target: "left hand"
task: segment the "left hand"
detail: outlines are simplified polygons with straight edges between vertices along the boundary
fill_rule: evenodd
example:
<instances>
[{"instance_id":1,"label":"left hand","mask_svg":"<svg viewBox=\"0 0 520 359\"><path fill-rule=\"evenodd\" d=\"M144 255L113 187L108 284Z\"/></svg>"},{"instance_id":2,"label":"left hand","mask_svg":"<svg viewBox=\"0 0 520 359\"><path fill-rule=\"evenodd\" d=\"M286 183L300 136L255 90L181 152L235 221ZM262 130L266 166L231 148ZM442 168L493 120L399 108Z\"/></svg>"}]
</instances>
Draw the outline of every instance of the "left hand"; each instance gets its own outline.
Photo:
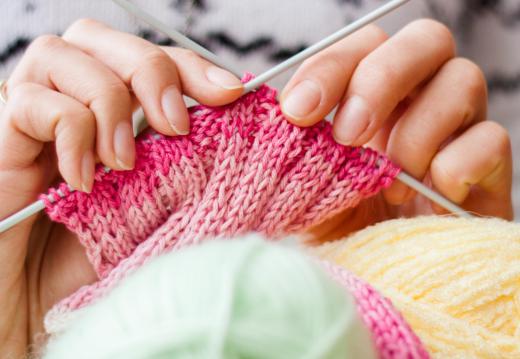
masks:
<instances>
[{"instance_id":1,"label":"left hand","mask_svg":"<svg viewBox=\"0 0 520 359\"><path fill-rule=\"evenodd\" d=\"M487 88L484 76L478 66L466 59L456 57L454 37L445 26L432 20L419 20L411 23L391 38L375 25L368 26L304 62L282 92L281 97L282 110L290 121L301 126L310 126L323 119L334 107L339 106L333 121L333 132L337 142L347 145L367 145L384 153L405 171L418 179L424 179L443 195L471 212L511 219L513 215L511 198L512 170L511 147L507 131L495 122L487 121ZM398 181L381 195L356 209L358 215L364 206L372 208L355 221L359 227L385 219L405 214L412 215L434 211L438 213L444 212L426 201L419 205L414 192ZM356 215L350 211L343 218Z\"/></svg>"}]
</instances>

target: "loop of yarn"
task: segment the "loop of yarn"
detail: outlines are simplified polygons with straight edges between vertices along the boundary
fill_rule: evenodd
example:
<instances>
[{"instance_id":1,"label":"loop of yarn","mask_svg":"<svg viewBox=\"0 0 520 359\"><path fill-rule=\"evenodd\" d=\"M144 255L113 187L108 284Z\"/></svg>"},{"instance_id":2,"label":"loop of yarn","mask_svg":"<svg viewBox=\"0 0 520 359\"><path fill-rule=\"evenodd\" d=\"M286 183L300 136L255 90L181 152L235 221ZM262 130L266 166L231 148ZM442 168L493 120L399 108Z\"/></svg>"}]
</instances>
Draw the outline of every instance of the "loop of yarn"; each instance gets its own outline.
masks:
<instances>
[{"instance_id":1,"label":"loop of yarn","mask_svg":"<svg viewBox=\"0 0 520 359\"><path fill-rule=\"evenodd\" d=\"M424 343L431 355L436 358L508 358L513 359L520 358L520 224L512 223L497 219L468 219L445 217L423 217L414 219L388 221L361 231L343 240L325 244L313 250L320 258L332 261L350 270L376 287L395 304Z\"/></svg>"},{"instance_id":2,"label":"loop of yarn","mask_svg":"<svg viewBox=\"0 0 520 359\"><path fill-rule=\"evenodd\" d=\"M228 241L216 240L161 256L131 275L103 299L94 305L79 311L79 315L62 334L53 338L46 348L45 359L78 358L120 358L131 359L178 358L325 359L364 358L429 358L418 340L387 300L381 297L370 287L343 269L327 263L318 263L293 248L270 243L255 235ZM172 273L182 274L172 278Z\"/></svg>"},{"instance_id":3,"label":"loop of yarn","mask_svg":"<svg viewBox=\"0 0 520 359\"><path fill-rule=\"evenodd\" d=\"M59 331L76 309L82 308L103 296L129 273L159 254L199 242L207 238L233 236L255 231L272 238L306 229L347 208L354 207L363 199L373 195L392 183L399 171L387 158L369 149L347 147L337 144L332 137L330 124L324 121L310 128L298 128L285 121L276 99L276 91L264 85L255 92L246 95L231 105L214 108L199 106L190 109L191 131L190 135L171 138L149 133L139 137L136 147L137 156L135 170L124 172L97 170L92 194L71 192L65 184L41 197L46 203L46 210L51 219L64 224L78 236L99 278L98 282L82 288L56 305L47 315L45 321L46 330L50 333ZM56 191L61 191L64 197L58 196Z\"/></svg>"}]
</instances>

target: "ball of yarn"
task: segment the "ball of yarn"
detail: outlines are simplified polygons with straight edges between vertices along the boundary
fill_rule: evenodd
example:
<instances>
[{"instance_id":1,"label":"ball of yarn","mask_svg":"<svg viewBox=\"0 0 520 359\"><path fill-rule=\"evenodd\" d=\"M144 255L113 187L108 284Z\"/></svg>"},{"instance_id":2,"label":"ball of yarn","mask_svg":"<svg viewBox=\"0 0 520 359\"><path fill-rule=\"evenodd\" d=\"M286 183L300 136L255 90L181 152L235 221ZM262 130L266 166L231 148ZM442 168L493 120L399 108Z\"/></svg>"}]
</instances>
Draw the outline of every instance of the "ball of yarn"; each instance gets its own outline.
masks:
<instances>
[{"instance_id":1,"label":"ball of yarn","mask_svg":"<svg viewBox=\"0 0 520 359\"><path fill-rule=\"evenodd\" d=\"M117 287L105 298L94 305L78 311L79 315L64 333L49 342L45 358L228 358L374 358L370 337L359 319L353 299L339 286L311 259L295 250L263 241L256 237L239 240L225 241L216 240L162 256L135 272Z\"/></svg>"},{"instance_id":2,"label":"ball of yarn","mask_svg":"<svg viewBox=\"0 0 520 359\"><path fill-rule=\"evenodd\" d=\"M422 217L414 219L403 219L384 222L361 231L343 240L326 244L314 249L318 256L336 263L352 271L373 285L393 301L433 356L437 358L520 358L520 224L494 219L435 217Z\"/></svg>"}]
</instances>

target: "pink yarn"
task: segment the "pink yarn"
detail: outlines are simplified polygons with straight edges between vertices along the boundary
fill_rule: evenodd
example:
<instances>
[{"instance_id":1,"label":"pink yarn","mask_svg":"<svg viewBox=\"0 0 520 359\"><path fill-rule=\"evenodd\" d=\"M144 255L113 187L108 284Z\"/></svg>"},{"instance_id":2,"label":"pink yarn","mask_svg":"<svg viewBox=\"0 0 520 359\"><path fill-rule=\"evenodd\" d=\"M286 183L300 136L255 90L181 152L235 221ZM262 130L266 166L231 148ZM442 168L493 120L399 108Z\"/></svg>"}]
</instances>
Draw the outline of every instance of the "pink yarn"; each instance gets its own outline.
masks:
<instances>
[{"instance_id":1,"label":"pink yarn","mask_svg":"<svg viewBox=\"0 0 520 359\"><path fill-rule=\"evenodd\" d=\"M92 193L71 192L65 183L41 197L46 202L47 212L51 219L64 224L78 236L99 278L96 283L83 287L56 305L46 316L46 330L51 333L59 329L69 314L101 297L129 273L157 255L209 238L234 236L253 231L259 232L271 238L303 230L319 223L345 209L356 206L360 201L375 194L392 183L399 171L387 158L370 149L340 146L332 139L330 124L324 121L310 128L299 128L288 123L281 114L274 89L264 86L229 105L216 108L197 106L190 109L191 132L188 136L168 137L153 133L141 135L136 144L137 157L135 169L127 172L108 171L98 168Z\"/></svg>"},{"instance_id":2,"label":"pink yarn","mask_svg":"<svg viewBox=\"0 0 520 359\"><path fill-rule=\"evenodd\" d=\"M420 340L415 334L402 316L393 306L390 301L369 285L344 268L335 265L329 262L324 261L319 263L330 276L350 293L354 296L358 311L366 327L370 330L374 344L381 359L426 359L430 357Z\"/></svg>"}]
</instances>

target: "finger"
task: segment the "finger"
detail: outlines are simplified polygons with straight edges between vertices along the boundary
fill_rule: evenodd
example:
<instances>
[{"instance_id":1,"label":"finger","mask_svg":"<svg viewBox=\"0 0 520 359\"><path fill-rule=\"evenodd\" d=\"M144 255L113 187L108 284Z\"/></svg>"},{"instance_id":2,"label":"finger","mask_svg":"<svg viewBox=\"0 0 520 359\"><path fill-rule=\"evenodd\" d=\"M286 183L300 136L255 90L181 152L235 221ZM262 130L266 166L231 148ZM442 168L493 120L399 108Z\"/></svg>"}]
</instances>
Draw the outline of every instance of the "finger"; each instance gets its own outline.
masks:
<instances>
[{"instance_id":1,"label":"finger","mask_svg":"<svg viewBox=\"0 0 520 359\"><path fill-rule=\"evenodd\" d=\"M131 96L127 87L113 72L101 63L58 37L52 36L43 36L34 41L10 78L8 84L8 92L16 88L19 84L29 82L40 84L70 96L91 109L95 116L97 129L96 140L97 153L104 164L115 169L133 169L135 158L135 148L131 122L132 112Z\"/></svg>"},{"instance_id":2,"label":"finger","mask_svg":"<svg viewBox=\"0 0 520 359\"><path fill-rule=\"evenodd\" d=\"M334 120L334 134L339 143L351 145L361 145L370 140L401 101L407 97L416 87L436 73L442 65L454 56L455 48L454 41L449 30L443 25L431 20L419 20L410 24L375 50L360 62L350 82L345 96Z\"/></svg>"},{"instance_id":3,"label":"finger","mask_svg":"<svg viewBox=\"0 0 520 359\"><path fill-rule=\"evenodd\" d=\"M2 113L2 136L0 156L0 168L6 171L22 169L32 166L40 155L45 142L55 142L60 172L67 183L79 190L90 192L93 183L95 163L94 159L95 119L93 112L79 102L67 96L37 84L25 83L18 86L10 93L8 102Z\"/></svg>"},{"instance_id":4,"label":"finger","mask_svg":"<svg viewBox=\"0 0 520 359\"><path fill-rule=\"evenodd\" d=\"M161 47L175 63L177 67L183 91L187 95L200 103L211 106L220 106L231 102L239 98L243 92L243 84L238 78L229 72L214 65L199 56L192 51L176 47Z\"/></svg>"},{"instance_id":5,"label":"finger","mask_svg":"<svg viewBox=\"0 0 520 359\"><path fill-rule=\"evenodd\" d=\"M407 172L416 178L421 179L425 176L435 155L446 141L475 123L486 119L487 111L487 87L485 78L481 70L473 63L465 59L457 58L446 63L434 78L427 84L390 131L386 147L386 152L391 159ZM384 192L386 200L392 204L398 205L406 201L411 196L411 190L401 183L396 183Z\"/></svg>"},{"instance_id":6,"label":"finger","mask_svg":"<svg viewBox=\"0 0 520 359\"><path fill-rule=\"evenodd\" d=\"M373 50L387 39L387 35L381 29L374 25L370 25L305 61L282 91L280 98L283 112L290 121L298 125L309 126L323 119L337 105L344 93L351 76L359 62Z\"/></svg>"},{"instance_id":7,"label":"finger","mask_svg":"<svg viewBox=\"0 0 520 359\"><path fill-rule=\"evenodd\" d=\"M168 134L187 134L189 130L189 122L187 110L182 97L183 92L201 102L209 104L222 104L236 99L242 92L242 83L231 74L208 63L194 55L189 55L185 52L178 51L174 54L179 56L179 64L182 64L182 76L180 75L176 64L168 54L160 48L145 40L126 33L119 32L93 20L79 20L71 26L64 36L65 39L105 64L130 86L139 100L151 125L160 132Z\"/></svg>"},{"instance_id":8,"label":"finger","mask_svg":"<svg viewBox=\"0 0 520 359\"><path fill-rule=\"evenodd\" d=\"M496 122L486 121L477 124L469 129L461 136L447 146L435 156L431 168L431 177L434 187L451 200L460 204L469 211L488 216L497 216L511 220L513 215L511 195L512 179L512 156L510 140L507 131Z\"/></svg>"}]
</instances>

